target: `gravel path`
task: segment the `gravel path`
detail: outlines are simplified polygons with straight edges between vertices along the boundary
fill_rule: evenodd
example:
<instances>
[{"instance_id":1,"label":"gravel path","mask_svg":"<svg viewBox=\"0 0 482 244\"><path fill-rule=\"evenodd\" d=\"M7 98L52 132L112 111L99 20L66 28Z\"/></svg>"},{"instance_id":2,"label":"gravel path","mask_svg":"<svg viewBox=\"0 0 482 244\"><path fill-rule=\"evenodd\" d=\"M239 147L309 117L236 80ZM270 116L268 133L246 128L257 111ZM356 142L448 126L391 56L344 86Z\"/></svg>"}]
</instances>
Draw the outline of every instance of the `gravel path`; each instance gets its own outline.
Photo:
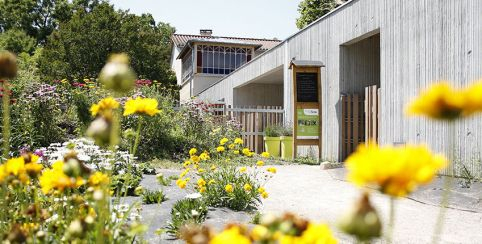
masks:
<instances>
[{"instance_id":1,"label":"gravel path","mask_svg":"<svg viewBox=\"0 0 482 244\"><path fill-rule=\"evenodd\" d=\"M338 219L350 206L352 202L358 198L360 190L343 180L344 171L339 169L331 170L321 170L319 166L291 165L289 166L277 166L278 172L274 178L265 186L271 197L264 201L261 212L266 213L270 212L277 213L288 211L295 212L302 216L313 220L327 222L334 230ZM396 201L396 215L394 243L430 243L436 218L440 208L437 204L441 191L441 180L436 180L434 184L424 188L418 193L413 195L413 199L402 198ZM481 183L476 183L470 190L457 189L450 206L458 209L447 209L442 239L442 243L471 243L478 244L482 243L482 198ZM383 222L387 223L389 199L379 194L373 194L372 201L382 217ZM341 243L352 243L351 239L335 230L335 234Z\"/></svg>"}]
</instances>

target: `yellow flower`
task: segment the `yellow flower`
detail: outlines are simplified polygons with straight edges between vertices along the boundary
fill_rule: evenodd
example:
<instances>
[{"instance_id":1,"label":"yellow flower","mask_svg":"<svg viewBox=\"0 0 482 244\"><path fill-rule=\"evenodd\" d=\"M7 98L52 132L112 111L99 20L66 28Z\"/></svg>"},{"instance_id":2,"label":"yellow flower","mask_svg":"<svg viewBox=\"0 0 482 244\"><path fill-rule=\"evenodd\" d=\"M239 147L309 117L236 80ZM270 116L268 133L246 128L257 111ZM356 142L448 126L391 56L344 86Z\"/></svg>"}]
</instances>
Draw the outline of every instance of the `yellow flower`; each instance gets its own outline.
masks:
<instances>
[{"instance_id":1,"label":"yellow flower","mask_svg":"<svg viewBox=\"0 0 482 244\"><path fill-rule=\"evenodd\" d=\"M260 160L258 161L257 161L256 165L262 167L260 166L264 166L264 162Z\"/></svg>"},{"instance_id":2,"label":"yellow flower","mask_svg":"<svg viewBox=\"0 0 482 244\"><path fill-rule=\"evenodd\" d=\"M203 193L208 189L205 187L200 187L199 189L199 193Z\"/></svg>"},{"instance_id":3,"label":"yellow flower","mask_svg":"<svg viewBox=\"0 0 482 244\"><path fill-rule=\"evenodd\" d=\"M109 180L110 182L108 175L105 174L101 172L97 171L90 176L88 180L89 185L93 186L97 186L102 185L109 184Z\"/></svg>"},{"instance_id":4,"label":"yellow flower","mask_svg":"<svg viewBox=\"0 0 482 244\"><path fill-rule=\"evenodd\" d=\"M220 141L220 145L222 146L226 144L229 140L228 138L222 138Z\"/></svg>"},{"instance_id":5,"label":"yellow flower","mask_svg":"<svg viewBox=\"0 0 482 244\"><path fill-rule=\"evenodd\" d=\"M319 224L309 223L307 228L300 236L296 236L284 235L280 238L280 244L296 244L301 243L305 244L309 243L324 244L336 244L337 242L333 236L329 228L326 224Z\"/></svg>"},{"instance_id":6,"label":"yellow flower","mask_svg":"<svg viewBox=\"0 0 482 244\"><path fill-rule=\"evenodd\" d=\"M76 182L66 175L63 171L63 161L58 161L53 164L51 169L44 170L42 174L39 178L39 182L42 190L44 194L48 194L53 189L57 190L62 191L66 188L71 188L76 186Z\"/></svg>"},{"instance_id":7,"label":"yellow flower","mask_svg":"<svg viewBox=\"0 0 482 244\"><path fill-rule=\"evenodd\" d=\"M268 236L269 232L268 228L262 225L256 225L251 231L250 235L253 240L255 241L259 241L263 240Z\"/></svg>"},{"instance_id":8,"label":"yellow flower","mask_svg":"<svg viewBox=\"0 0 482 244\"><path fill-rule=\"evenodd\" d=\"M206 181L202 178L198 179L197 183L199 187L202 187L206 185Z\"/></svg>"},{"instance_id":9,"label":"yellow flower","mask_svg":"<svg viewBox=\"0 0 482 244\"><path fill-rule=\"evenodd\" d=\"M421 94L416 100L412 102L408 108L408 114L413 115L424 115L436 119L453 119L457 118L462 115L464 109L465 101L465 94L462 92L453 88L448 82L441 82L432 86L427 90L421 93Z\"/></svg>"},{"instance_id":10,"label":"yellow flower","mask_svg":"<svg viewBox=\"0 0 482 244\"><path fill-rule=\"evenodd\" d=\"M478 112L482 112L482 80L480 80L468 87L464 92L464 96L466 99L466 103L464 107L464 115L470 115Z\"/></svg>"},{"instance_id":11,"label":"yellow flower","mask_svg":"<svg viewBox=\"0 0 482 244\"><path fill-rule=\"evenodd\" d=\"M252 190L252 186L250 184L246 183L243 187L245 191L249 191L248 192Z\"/></svg>"},{"instance_id":12,"label":"yellow flower","mask_svg":"<svg viewBox=\"0 0 482 244\"><path fill-rule=\"evenodd\" d=\"M188 181L186 180L184 180L180 178L181 179L176 180L176 184L179 188L184 189L187 185Z\"/></svg>"},{"instance_id":13,"label":"yellow flower","mask_svg":"<svg viewBox=\"0 0 482 244\"><path fill-rule=\"evenodd\" d=\"M5 165L5 169L7 174L11 174L12 175L17 176L20 174L25 172L25 162L23 157L17 157L19 158L14 158L8 159Z\"/></svg>"},{"instance_id":14,"label":"yellow flower","mask_svg":"<svg viewBox=\"0 0 482 244\"><path fill-rule=\"evenodd\" d=\"M201 160L205 161L210 159L209 153L205 152L204 152L202 153L201 153L199 157L200 157Z\"/></svg>"},{"instance_id":15,"label":"yellow flower","mask_svg":"<svg viewBox=\"0 0 482 244\"><path fill-rule=\"evenodd\" d=\"M243 140L240 138L236 138L234 141L235 145L236 144L242 145L243 144Z\"/></svg>"},{"instance_id":16,"label":"yellow flower","mask_svg":"<svg viewBox=\"0 0 482 244\"><path fill-rule=\"evenodd\" d=\"M205 171L205 169L201 168L199 168L198 171L198 173L204 173Z\"/></svg>"},{"instance_id":17,"label":"yellow flower","mask_svg":"<svg viewBox=\"0 0 482 244\"><path fill-rule=\"evenodd\" d=\"M235 150L234 149L233 154L238 155L240 153L239 150Z\"/></svg>"},{"instance_id":18,"label":"yellow flower","mask_svg":"<svg viewBox=\"0 0 482 244\"><path fill-rule=\"evenodd\" d=\"M212 180L209 181L208 184L209 185L216 183L216 181L212 179Z\"/></svg>"},{"instance_id":19,"label":"yellow flower","mask_svg":"<svg viewBox=\"0 0 482 244\"><path fill-rule=\"evenodd\" d=\"M226 151L225 150L225 147L224 146L220 146L216 148L216 151L221 153L222 152Z\"/></svg>"},{"instance_id":20,"label":"yellow flower","mask_svg":"<svg viewBox=\"0 0 482 244\"><path fill-rule=\"evenodd\" d=\"M215 171L217 167L214 165L212 165L210 169L213 171Z\"/></svg>"},{"instance_id":21,"label":"yellow flower","mask_svg":"<svg viewBox=\"0 0 482 244\"><path fill-rule=\"evenodd\" d=\"M182 178L191 170L188 168L186 169L182 172L181 173L179 176L181 178Z\"/></svg>"},{"instance_id":22,"label":"yellow flower","mask_svg":"<svg viewBox=\"0 0 482 244\"><path fill-rule=\"evenodd\" d=\"M259 187L258 189L258 193L260 193L260 194L264 192L265 192L265 188L263 187Z\"/></svg>"},{"instance_id":23,"label":"yellow flower","mask_svg":"<svg viewBox=\"0 0 482 244\"><path fill-rule=\"evenodd\" d=\"M242 173L244 173L248 170L247 169L246 167L242 167L238 170Z\"/></svg>"},{"instance_id":24,"label":"yellow flower","mask_svg":"<svg viewBox=\"0 0 482 244\"><path fill-rule=\"evenodd\" d=\"M348 172L348 180L359 186L363 186L372 185L376 187L383 193L393 196L404 196L415 190L418 185L429 183L437 172L446 166L447 162L445 158L441 155L431 153L427 147L423 146L408 145L403 147L390 147L392 146L380 147L374 143L370 143L366 146L360 146L355 153L350 156L346 161L346 165Z\"/></svg>"},{"instance_id":25,"label":"yellow flower","mask_svg":"<svg viewBox=\"0 0 482 244\"><path fill-rule=\"evenodd\" d=\"M28 174L32 176L32 175L36 175L40 173L42 171L43 167L42 165L35 162L30 163L26 164L25 163L25 168Z\"/></svg>"},{"instance_id":26,"label":"yellow flower","mask_svg":"<svg viewBox=\"0 0 482 244\"><path fill-rule=\"evenodd\" d=\"M269 158L270 156L271 155L267 152L262 152L261 155L263 158Z\"/></svg>"},{"instance_id":27,"label":"yellow flower","mask_svg":"<svg viewBox=\"0 0 482 244\"><path fill-rule=\"evenodd\" d=\"M197 149L195 148L191 148L189 151L189 155L192 156L196 154L197 153Z\"/></svg>"},{"instance_id":28,"label":"yellow flower","mask_svg":"<svg viewBox=\"0 0 482 244\"><path fill-rule=\"evenodd\" d=\"M228 145L228 148L231 150L235 148L235 144L232 143Z\"/></svg>"},{"instance_id":29,"label":"yellow flower","mask_svg":"<svg viewBox=\"0 0 482 244\"><path fill-rule=\"evenodd\" d=\"M195 163L199 163L200 161L200 157L196 155L192 155L191 158L191 160Z\"/></svg>"},{"instance_id":30,"label":"yellow flower","mask_svg":"<svg viewBox=\"0 0 482 244\"><path fill-rule=\"evenodd\" d=\"M161 112L158 108L158 104L157 100L149 98L144 98L138 97L135 99L130 99L125 103L123 116L126 116L134 114L139 114L139 115L143 114L151 116L153 116Z\"/></svg>"},{"instance_id":31,"label":"yellow flower","mask_svg":"<svg viewBox=\"0 0 482 244\"><path fill-rule=\"evenodd\" d=\"M185 168L190 167L188 166L192 163L190 161L186 161L183 163L183 167Z\"/></svg>"},{"instance_id":32,"label":"yellow flower","mask_svg":"<svg viewBox=\"0 0 482 244\"><path fill-rule=\"evenodd\" d=\"M245 156L249 156L251 152L250 149L246 148L244 148L243 150L242 148L242 152Z\"/></svg>"},{"instance_id":33,"label":"yellow flower","mask_svg":"<svg viewBox=\"0 0 482 244\"><path fill-rule=\"evenodd\" d=\"M113 109L117 109L119 107L119 103L112 97L108 97L101 100L96 104L93 104L90 109L92 116L95 116L100 113L100 114L104 113Z\"/></svg>"},{"instance_id":34,"label":"yellow flower","mask_svg":"<svg viewBox=\"0 0 482 244\"><path fill-rule=\"evenodd\" d=\"M241 234L241 229L237 226L233 226L228 229L226 229L222 232L214 237L209 243L210 244L250 244L251 242L247 237Z\"/></svg>"},{"instance_id":35,"label":"yellow flower","mask_svg":"<svg viewBox=\"0 0 482 244\"><path fill-rule=\"evenodd\" d=\"M261 197L264 199L268 198L269 194L265 191L261 193Z\"/></svg>"},{"instance_id":36,"label":"yellow flower","mask_svg":"<svg viewBox=\"0 0 482 244\"><path fill-rule=\"evenodd\" d=\"M270 167L266 170L269 172L275 174L277 172L276 168L272 167Z\"/></svg>"},{"instance_id":37,"label":"yellow flower","mask_svg":"<svg viewBox=\"0 0 482 244\"><path fill-rule=\"evenodd\" d=\"M230 184L227 184L225 187L225 191L229 193L232 193L234 191L234 187Z\"/></svg>"}]
</instances>

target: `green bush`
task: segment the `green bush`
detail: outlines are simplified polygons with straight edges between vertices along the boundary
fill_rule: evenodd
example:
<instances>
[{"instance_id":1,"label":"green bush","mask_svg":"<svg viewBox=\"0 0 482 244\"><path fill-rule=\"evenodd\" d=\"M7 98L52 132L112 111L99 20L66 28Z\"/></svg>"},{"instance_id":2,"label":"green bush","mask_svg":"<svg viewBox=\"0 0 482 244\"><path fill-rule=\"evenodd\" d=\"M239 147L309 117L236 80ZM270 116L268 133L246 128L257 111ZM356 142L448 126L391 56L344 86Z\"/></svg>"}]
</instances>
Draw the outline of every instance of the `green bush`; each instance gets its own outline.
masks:
<instances>
[{"instance_id":1,"label":"green bush","mask_svg":"<svg viewBox=\"0 0 482 244\"><path fill-rule=\"evenodd\" d=\"M142 202L145 204L155 204L155 203L159 204L168 199L162 190L152 191L148 190L144 190L141 196L142 198Z\"/></svg>"},{"instance_id":2,"label":"green bush","mask_svg":"<svg viewBox=\"0 0 482 244\"><path fill-rule=\"evenodd\" d=\"M236 211L251 210L256 209L258 203L260 203L260 197L258 190L260 186L256 179L255 175L240 172L236 167L224 167L217 170L208 172L202 174L203 179L207 182L206 189L202 194L205 201L209 206L220 207L226 207ZM234 191L230 192L226 191L226 186L231 185ZM250 188L252 189L245 189L245 186ZM210 185L209 182L216 182Z\"/></svg>"},{"instance_id":3,"label":"green bush","mask_svg":"<svg viewBox=\"0 0 482 244\"><path fill-rule=\"evenodd\" d=\"M187 225L194 224L198 225L203 223L205 221L208 211L207 207L201 199L186 198L176 202L171 210L171 221L168 223L166 232L170 234L175 236L179 236L179 231L182 227Z\"/></svg>"},{"instance_id":4,"label":"green bush","mask_svg":"<svg viewBox=\"0 0 482 244\"><path fill-rule=\"evenodd\" d=\"M265 136L270 137L278 137L282 135L283 131L283 127L282 127L278 125L270 125L265 128L265 133L264 131Z\"/></svg>"}]
</instances>

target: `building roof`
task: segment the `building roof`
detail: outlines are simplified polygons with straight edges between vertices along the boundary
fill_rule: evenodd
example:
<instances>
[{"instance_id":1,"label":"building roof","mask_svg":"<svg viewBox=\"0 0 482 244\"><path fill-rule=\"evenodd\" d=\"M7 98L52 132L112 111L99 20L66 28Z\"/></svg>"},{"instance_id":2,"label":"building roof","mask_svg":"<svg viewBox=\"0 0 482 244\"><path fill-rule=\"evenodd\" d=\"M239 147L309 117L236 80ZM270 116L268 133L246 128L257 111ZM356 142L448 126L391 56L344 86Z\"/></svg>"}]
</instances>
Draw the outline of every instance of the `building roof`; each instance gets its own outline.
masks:
<instances>
[{"instance_id":1,"label":"building roof","mask_svg":"<svg viewBox=\"0 0 482 244\"><path fill-rule=\"evenodd\" d=\"M265 51L270 49L274 47L280 43L280 40L268 39L247 38L233 37L214 36L198 35L174 34L173 34L172 38L173 43L179 48L183 48L188 42L193 40L201 42L208 42L228 44L240 44L256 46L261 50Z\"/></svg>"}]
</instances>

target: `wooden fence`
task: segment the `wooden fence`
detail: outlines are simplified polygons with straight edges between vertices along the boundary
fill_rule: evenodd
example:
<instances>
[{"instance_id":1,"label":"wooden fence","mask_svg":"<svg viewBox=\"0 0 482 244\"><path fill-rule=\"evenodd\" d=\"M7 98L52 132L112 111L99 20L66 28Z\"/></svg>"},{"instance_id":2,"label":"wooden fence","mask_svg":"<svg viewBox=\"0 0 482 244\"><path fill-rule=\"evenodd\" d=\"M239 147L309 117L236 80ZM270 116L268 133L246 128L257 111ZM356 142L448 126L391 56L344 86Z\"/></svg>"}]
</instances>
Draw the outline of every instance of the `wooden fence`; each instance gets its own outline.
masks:
<instances>
[{"instance_id":1,"label":"wooden fence","mask_svg":"<svg viewBox=\"0 0 482 244\"><path fill-rule=\"evenodd\" d=\"M244 141L244 145L257 153L265 151L263 139L265 128L270 125L282 125L283 123L284 111L282 106L241 106L233 107L229 105L227 106L223 104L210 104L210 109L211 113L221 116L225 119L235 120L237 122L241 124L241 134Z\"/></svg>"},{"instance_id":2,"label":"wooden fence","mask_svg":"<svg viewBox=\"0 0 482 244\"><path fill-rule=\"evenodd\" d=\"M346 159L356 148L360 144L372 140L376 142L378 141L378 137L380 106L380 89L375 86L370 86L365 88L365 96L357 94L341 95L342 117L342 124L341 129L342 143L341 147L342 160Z\"/></svg>"},{"instance_id":3,"label":"wooden fence","mask_svg":"<svg viewBox=\"0 0 482 244\"><path fill-rule=\"evenodd\" d=\"M365 142L365 125L364 100L362 96L355 94L350 95L341 95L342 115L342 124L341 128L342 140L342 146L341 150L342 156L342 160L346 159L356 148L359 144Z\"/></svg>"}]
</instances>

